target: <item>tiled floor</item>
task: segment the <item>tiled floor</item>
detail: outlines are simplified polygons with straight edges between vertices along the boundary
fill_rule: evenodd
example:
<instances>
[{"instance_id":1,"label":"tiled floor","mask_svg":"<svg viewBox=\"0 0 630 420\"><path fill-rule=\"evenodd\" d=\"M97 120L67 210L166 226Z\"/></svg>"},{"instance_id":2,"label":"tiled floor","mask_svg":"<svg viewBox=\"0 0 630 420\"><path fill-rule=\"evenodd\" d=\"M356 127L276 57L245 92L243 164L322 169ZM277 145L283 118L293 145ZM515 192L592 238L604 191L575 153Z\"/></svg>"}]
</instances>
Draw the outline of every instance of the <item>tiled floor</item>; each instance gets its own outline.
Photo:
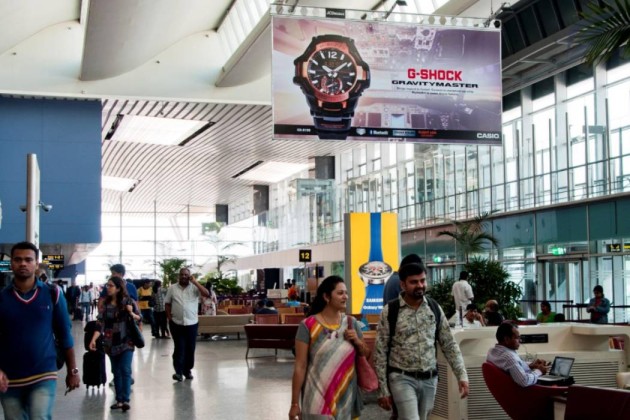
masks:
<instances>
[{"instance_id":1,"label":"tiled floor","mask_svg":"<svg viewBox=\"0 0 630 420\"><path fill-rule=\"evenodd\" d=\"M54 414L54 419L121 419L126 418L158 420L218 419L235 420L244 419L267 420L283 420L287 418L291 395L291 380L294 359L290 351L279 350L279 357L255 357L273 354L273 350L257 349L250 350L250 359L245 360L246 343L243 337L238 341L234 335L223 341L201 340L197 342L196 365L193 370L194 380L177 383L171 379L172 373L171 357L173 346L171 340L155 340L145 333L146 347L135 352L133 366L135 383L132 387L131 410L124 414L118 410L110 411L109 406L114 403L113 389L108 386L87 390L84 386L64 396L65 368L59 384ZM377 406L373 395L369 395L360 420L388 419L388 415ZM77 362L81 370L83 351L83 323L74 320L73 329L76 345ZM108 380L112 379L108 361Z\"/></svg>"}]
</instances>

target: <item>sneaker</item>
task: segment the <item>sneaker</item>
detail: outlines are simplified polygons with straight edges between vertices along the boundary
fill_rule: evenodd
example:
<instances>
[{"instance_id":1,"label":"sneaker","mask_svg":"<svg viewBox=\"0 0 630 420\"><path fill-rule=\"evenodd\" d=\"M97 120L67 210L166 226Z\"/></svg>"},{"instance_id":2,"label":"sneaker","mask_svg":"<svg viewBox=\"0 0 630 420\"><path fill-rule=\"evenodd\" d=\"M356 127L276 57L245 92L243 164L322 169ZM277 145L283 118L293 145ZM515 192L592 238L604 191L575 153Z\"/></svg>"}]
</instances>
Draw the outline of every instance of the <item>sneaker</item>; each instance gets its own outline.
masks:
<instances>
[{"instance_id":1,"label":"sneaker","mask_svg":"<svg viewBox=\"0 0 630 420\"><path fill-rule=\"evenodd\" d=\"M189 371L188 373L184 373L184 375L185 379L190 380L192 380L194 378L192 374Z\"/></svg>"},{"instance_id":2,"label":"sneaker","mask_svg":"<svg viewBox=\"0 0 630 420\"><path fill-rule=\"evenodd\" d=\"M183 376L180 374L175 373L172 377L173 379L174 380L178 382L182 382L183 380Z\"/></svg>"}]
</instances>

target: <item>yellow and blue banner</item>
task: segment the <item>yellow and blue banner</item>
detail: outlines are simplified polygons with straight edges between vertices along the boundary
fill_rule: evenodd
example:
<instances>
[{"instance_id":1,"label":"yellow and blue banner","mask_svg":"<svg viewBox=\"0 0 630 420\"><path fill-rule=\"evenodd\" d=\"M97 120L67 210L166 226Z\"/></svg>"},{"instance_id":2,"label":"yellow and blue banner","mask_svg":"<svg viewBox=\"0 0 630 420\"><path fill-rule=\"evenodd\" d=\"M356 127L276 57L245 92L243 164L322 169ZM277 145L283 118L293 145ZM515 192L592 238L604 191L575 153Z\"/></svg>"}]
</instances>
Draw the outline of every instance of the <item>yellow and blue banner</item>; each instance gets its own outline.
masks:
<instances>
[{"instance_id":1,"label":"yellow and blue banner","mask_svg":"<svg viewBox=\"0 0 630 420\"><path fill-rule=\"evenodd\" d=\"M344 215L345 229L345 278L349 296L349 313L356 314L380 314L384 302L382 298L384 285L399 264L400 258L400 232L396 213L348 213Z\"/></svg>"}]
</instances>

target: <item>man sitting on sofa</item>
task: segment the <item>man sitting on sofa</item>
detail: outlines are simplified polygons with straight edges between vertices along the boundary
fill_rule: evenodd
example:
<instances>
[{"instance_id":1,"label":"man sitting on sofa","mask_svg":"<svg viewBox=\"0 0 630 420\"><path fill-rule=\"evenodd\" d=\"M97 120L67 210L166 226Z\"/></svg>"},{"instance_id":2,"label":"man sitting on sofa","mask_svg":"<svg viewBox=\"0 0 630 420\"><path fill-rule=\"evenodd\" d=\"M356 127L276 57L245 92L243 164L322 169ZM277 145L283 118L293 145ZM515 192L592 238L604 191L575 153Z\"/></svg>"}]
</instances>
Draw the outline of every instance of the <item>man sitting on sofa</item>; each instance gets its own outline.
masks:
<instances>
[{"instance_id":1,"label":"man sitting on sofa","mask_svg":"<svg viewBox=\"0 0 630 420\"><path fill-rule=\"evenodd\" d=\"M516 351L520 346L520 333L517 325L510 322L504 322L497 328L496 335L497 343L494 347L490 349L487 355L487 361L510 374L513 381L522 387L526 387L536 384L538 377L547 373L548 367L547 363L543 360L537 359L533 362L528 364L521 359Z\"/></svg>"}]
</instances>

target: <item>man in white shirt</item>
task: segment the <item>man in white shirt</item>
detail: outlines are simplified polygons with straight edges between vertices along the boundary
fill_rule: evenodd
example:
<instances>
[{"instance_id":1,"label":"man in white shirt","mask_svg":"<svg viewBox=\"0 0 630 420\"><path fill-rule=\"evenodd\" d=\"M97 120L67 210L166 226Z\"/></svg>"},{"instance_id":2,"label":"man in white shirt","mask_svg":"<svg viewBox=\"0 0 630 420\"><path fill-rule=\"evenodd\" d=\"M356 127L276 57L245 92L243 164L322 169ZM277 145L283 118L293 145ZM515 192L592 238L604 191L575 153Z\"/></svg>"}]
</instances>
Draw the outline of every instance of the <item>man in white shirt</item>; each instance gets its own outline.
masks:
<instances>
[{"instance_id":1,"label":"man in white shirt","mask_svg":"<svg viewBox=\"0 0 630 420\"><path fill-rule=\"evenodd\" d=\"M180 383L185 378L190 380L194 378L190 372L194 365L194 357L198 327L198 304L200 296L209 297L209 291L204 287L192 276L188 268L182 268L179 273L179 279L177 283L170 286L164 299L166 315L168 320L172 338L174 342L173 363L175 373L172 378Z\"/></svg>"},{"instance_id":2,"label":"man in white shirt","mask_svg":"<svg viewBox=\"0 0 630 420\"><path fill-rule=\"evenodd\" d=\"M461 271L459 276L459 280L453 284L452 293L454 300L456 312L456 316L459 321L460 313L463 317L463 313L468 304L470 304L474 297L473 293L472 288L468 282L468 273L465 271Z\"/></svg>"},{"instance_id":3,"label":"man in white shirt","mask_svg":"<svg viewBox=\"0 0 630 420\"><path fill-rule=\"evenodd\" d=\"M467 305L466 309L466 313L463 318L463 328L479 328L486 325L475 304L472 303Z\"/></svg>"}]
</instances>

